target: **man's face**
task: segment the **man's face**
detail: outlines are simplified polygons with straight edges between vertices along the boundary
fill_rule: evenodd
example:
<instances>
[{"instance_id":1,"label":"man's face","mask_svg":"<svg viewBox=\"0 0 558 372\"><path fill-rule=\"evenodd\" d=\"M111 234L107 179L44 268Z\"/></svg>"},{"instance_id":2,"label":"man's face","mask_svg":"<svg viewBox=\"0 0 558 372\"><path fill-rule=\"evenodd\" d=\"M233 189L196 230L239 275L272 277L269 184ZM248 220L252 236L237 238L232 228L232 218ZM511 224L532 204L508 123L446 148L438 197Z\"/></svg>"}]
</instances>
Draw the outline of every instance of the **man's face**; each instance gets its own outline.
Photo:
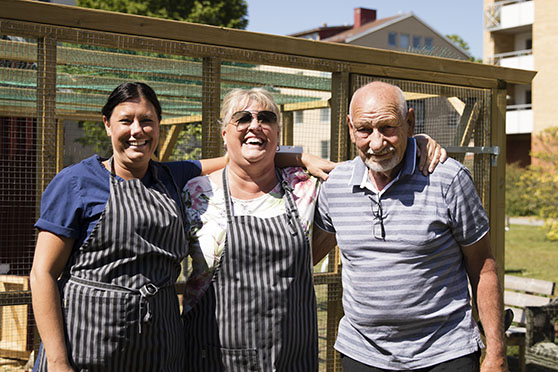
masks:
<instances>
[{"instance_id":1,"label":"man's face","mask_svg":"<svg viewBox=\"0 0 558 372\"><path fill-rule=\"evenodd\" d=\"M357 92L358 96L354 98L351 110L351 114L348 119L351 138L358 150L360 157L369 169L374 172L389 172L402 162L407 144L407 138L412 136L414 128L414 114L411 108L405 117L402 117L399 105L399 101L396 94L390 91L393 87L388 86L380 93L378 88Z\"/></svg>"}]
</instances>

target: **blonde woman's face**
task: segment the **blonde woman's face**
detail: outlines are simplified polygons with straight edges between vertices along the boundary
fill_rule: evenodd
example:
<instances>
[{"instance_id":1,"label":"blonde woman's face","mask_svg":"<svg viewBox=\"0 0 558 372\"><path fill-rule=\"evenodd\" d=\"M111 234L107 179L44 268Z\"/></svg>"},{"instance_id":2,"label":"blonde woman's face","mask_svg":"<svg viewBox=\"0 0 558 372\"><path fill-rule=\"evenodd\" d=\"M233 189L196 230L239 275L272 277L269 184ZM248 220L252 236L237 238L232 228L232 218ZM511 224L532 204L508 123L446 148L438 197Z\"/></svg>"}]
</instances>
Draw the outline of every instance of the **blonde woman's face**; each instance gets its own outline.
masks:
<instances>
[{"instance_id":1,"label":"blonde woman's face","mask_svg":"<svg viewBox=\"0 0 558 372\"><path fill-rule=\"evenodd\" d=\"M222 134L225 145L227 149L230 161L242 166L263 162L272 166L279 138L279 126L276 115L255 102L250 101L246 107L239 107L233 111L233 115L223 130Z\"/></svg>"}]
</instances>

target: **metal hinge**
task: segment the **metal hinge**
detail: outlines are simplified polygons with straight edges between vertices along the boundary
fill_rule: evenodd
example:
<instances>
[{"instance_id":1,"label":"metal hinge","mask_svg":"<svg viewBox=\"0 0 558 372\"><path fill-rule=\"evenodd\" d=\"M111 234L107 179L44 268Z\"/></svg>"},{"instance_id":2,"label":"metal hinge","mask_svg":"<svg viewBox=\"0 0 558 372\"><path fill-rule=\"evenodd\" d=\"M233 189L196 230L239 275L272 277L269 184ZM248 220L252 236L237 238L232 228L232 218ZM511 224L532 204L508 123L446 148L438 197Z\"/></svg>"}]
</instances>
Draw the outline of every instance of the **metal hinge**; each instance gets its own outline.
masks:
<instances>
[{"instance_id":1,"label":"metal hinge","mask_svg":"<svg viewBox=\"0 0 558 372\"><path fill-rule=\"evenodd\" d=\"M497 159L500 153L500 149L499 146L473 146L469 147L465 146L449 146L445 148L448 153L456 153L463 154L467 153L480 154L488 154L492 155L491 158L491 164L494 168L497 164Z\"/></svg>"}]
</instances>

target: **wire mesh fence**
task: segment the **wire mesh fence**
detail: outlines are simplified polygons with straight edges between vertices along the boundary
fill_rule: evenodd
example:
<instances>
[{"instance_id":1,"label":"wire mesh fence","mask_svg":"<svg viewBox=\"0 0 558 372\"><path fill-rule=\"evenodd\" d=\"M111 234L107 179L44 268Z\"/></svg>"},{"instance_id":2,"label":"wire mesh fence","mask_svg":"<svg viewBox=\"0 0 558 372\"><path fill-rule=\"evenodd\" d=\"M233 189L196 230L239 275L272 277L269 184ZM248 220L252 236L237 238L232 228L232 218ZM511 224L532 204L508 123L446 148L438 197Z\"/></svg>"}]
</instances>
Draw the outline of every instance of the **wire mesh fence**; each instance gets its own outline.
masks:
<instances>
[{"instance_id":1,"label":"wire mesh fence","mask_svg":"<svg viewBox=\"0 0 558 372\"><path fill-rule=\"evenodd\" d=\"M350 73L350 65L335 59L315 58L286 53L274 53L239 47L224 47L177 41L170 38L134 36L116 32L106 32L0 19L0 272L1 320L0 357L21 361L15 368L21 367L38 345L31 309L28 276L32 261L36 234L33 225L38 217L41 193L55 174L63 168L94 154L109 156L110 148L102 122L101 109L111 91L122 82L140 81L149 84L158 94L163 110L163 116L158 154L160 161L196 159L223 154L223 148L218 119L222 98L230 89L260 87L269 90L282 112L282 144L302 147L303 151L336 161L345 160L357 154L349 142L346 121L350 95L360 86L374 80L383 80L400 86L417 115L416 133L428 133L446 147L485 147L491 144L492 89L414 79L392 78L388 68L384 76ZM320 371L340 370L339 357L333 349L338 321L342 315L341 300L342 293L338 253L334 252L314 269L318 311ZM486 208L490 206L490 172L493 154L460 152L451 154L469 166Z\"/></svg>"}]
</instances>

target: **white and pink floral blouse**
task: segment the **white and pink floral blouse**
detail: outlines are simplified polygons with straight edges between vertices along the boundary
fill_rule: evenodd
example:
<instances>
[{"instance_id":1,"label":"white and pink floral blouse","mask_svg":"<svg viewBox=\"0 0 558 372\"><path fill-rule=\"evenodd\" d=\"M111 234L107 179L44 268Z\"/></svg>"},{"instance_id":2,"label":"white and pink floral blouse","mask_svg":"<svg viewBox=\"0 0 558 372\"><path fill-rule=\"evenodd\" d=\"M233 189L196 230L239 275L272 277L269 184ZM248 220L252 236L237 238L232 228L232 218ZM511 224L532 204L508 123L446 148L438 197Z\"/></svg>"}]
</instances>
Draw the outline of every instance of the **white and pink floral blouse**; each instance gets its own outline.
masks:
<instances>
[{"instance_id":1,"label":"white and pink floral blouse","mask_svg":"<svg viewBox=\"0 0 558 372\"><path fill-rule=\"evenodd\" d=\"M190 240L189 254L186 271L187 280L183 304L185 312L189 311L197 302L208 288L224 249L227 226L226 209L223 189L212 181L209 176L200 176L189 181L183 191L186 208L186 227ZM300 168L290 167L281 170L281 174L291 187L303 227L310 241L311 237L315 206L320 182ZM285 213L285 203L279 182L269 193L252 200L241 200L233 198L233 212L235 216L250 215L262 218L271 218Z\"/></svg>"}]
</instances>

